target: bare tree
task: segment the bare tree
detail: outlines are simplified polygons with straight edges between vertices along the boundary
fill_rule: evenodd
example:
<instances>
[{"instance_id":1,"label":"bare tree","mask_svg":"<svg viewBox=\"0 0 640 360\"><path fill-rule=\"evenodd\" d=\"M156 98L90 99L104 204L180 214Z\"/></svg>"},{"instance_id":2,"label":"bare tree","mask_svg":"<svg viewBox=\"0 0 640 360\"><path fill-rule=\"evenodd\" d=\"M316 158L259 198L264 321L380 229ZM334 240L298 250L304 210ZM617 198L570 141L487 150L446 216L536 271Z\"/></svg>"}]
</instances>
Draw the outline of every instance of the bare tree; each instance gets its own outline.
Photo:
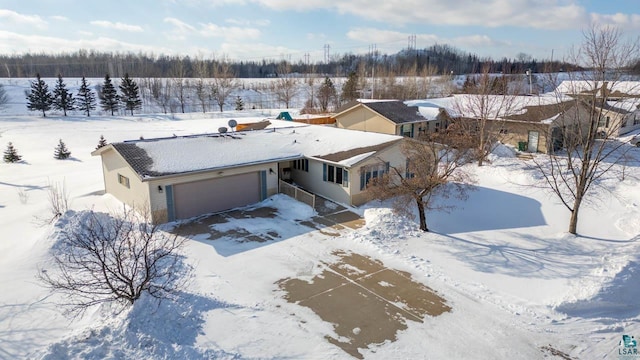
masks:
<instances>
[{"instance_id":1,"label":"bare tree","mask_svg":"<svg viewBox=\"0 0 640 360\"><path fill-rule=\"evenodd\" d=\"M184 285L186 268L179 253L186 239L163 232L158 227L147 222L148 217L141 215L130 209L125 208L121 213L115 216L91 211L83 211L73 215L59 233L58 238L51 251L51 261L47 268L39 269L38 278L51 290L64 296L63 305L68 306L68 312L72 314L82 314L88 307L98 304L112 302L123 307L131 305L145 293L157 298L168 298Z\"/></svg>"},{"instance_id":2,"label":"bare tree","mask_svg":"<svg viewBox=\"0 0 640 360\"><path fill-rule=\"evenodd\" d=\"M188 97L187 91L186 91L189 87L189 83L187 79L185 79L186 75L185 67L181 58L180 60L175 62L171 70L171 74L173 81L173 87L176 99L177 99L180 105L182 113L185 113L185 105L187 101Z\"/></svg>"},{"instance_id":3,"label":"bare tree","mask_svg":"<svg viewBox=\"0 0 640 360\"><path fill-rule=\"evenodd\" d=\"M305 84L307 85L306 89L308 97L308 99L305 103L304 110L303 108L303 113L314 113L316 110L316 105L315 101L316 95L316 83L318 79L313 72L315 69L313 68L311 69L312 73L308 74L305 80Z\"/></svg>"},{"instance_id":4,"label":"bare tree","mask_svg":"<svg viewBox=\"0 0 640 360\"><path fill-rule=\"evenodd\" d=\"M169 105L172 98L172 88L173 82L167 79L163 82L163 80L159 78L154 78L149 80L150 88L150 93L152 98L156 103L162 107L164 115L167 113L167 108Z\"/></svg>"},{"instance_id":5,"label":"bare tree","mask_svg":"<svg viewBox=\"0 0 640 360\"><path fill-rule=\"evenodd\" d=\"M624 101L622 94L618 94L618 100L609 94L622 77L621 70L626 69L640 55L638 39L625 42L619 29L593 26L583 32L584 41L580 47L572 49L569 61L591 70L569 76L580 76L574 81L568 82L568 87L556 89L557 96L562 96L566 93L575 97L575 101L569 103L574 109L585 108L585 111L572 110L577 126L566 127L562 134L562 143L564 151L551 154L547 157L534 159L535 166L541 173L548 187L571 213L568 232L577 234L578 216L581 205L587 200L590 190L600 185L600 181L612 170L624 161L628 146L614 139L619 130L619 125L610 124L609 109L615 106L615 101ZM563 103L559 106L570 106ZM565 112L569 109L560 109Z\"/></svg>"},{"instance_id":6,"label":"bare tree","mask_svg":"<svg viewBox=\"0 0 640 360\"><path fill-rule=\"evenodd\" d=\"M298 90L298 85L299 81L295 78L291 76L291 65L287 62L282 62L278 67L278 79L271 83L271 91L275 94L278 101L284 104L287 109L289 108L292 100L297 94Z\"/></svg>"},{"instance_id":7,"label":"bare tree","mask_svg":"<svg viewBox=\"0 0 640 360\"><path fill-rule=\"evenodd\" d=\"M196 78L194 82L194 88L196 96L200 104L203 113L205 113L207 108L208 101L210 97L208 90L208 78L210 73L206 61L196 59L193 63L194 71L194 75Z\"/></svg>"},{"instance_id":8,"label":"bare tree","mask_svg":"<svg viewBox=\"0 0 640 360\"><path fill-rule=\"evenodd\" d=\"M411 202L417 206L421 231L429 231L426 219L426 210L447 210L445 205L436 205L434 201L436 197L447 198L451 196L462 198L466 196L467 184L472 183L472 177L461 167L469 161L468 153L464 146L469 142L468 134L440 132L428 134L419 141L406 138L403 147L403 153L407 159L407 165L403 167L390 167L388 172L369 181L367 185L368 196L373 199L394 199L394 210L400 214L411 215Z\"/></svg>"},{"instance_id":9,"label":"bare tree","mask_svg":"<svg viewBox=\"0 0 640 360\"><path fill-rule=\"evenodd\" d=\"M218 105L221 113L227 100L233 91L238 88L238 83L236 82L234 74L229 62L225 60L215 63L213 71L213 81L211 85L211 95Z\"/></svg>"},{"instance_id":10,"label":"bare tree","mask_svg":"<svg viewBox=\"0 0 640 360\"><path fill-rule=\"evenodd\" d=\"M500 130L503 126L504 116L510 114L514 106L515 96L505 93L507 87L500 87L489 71L489 67L485 66L482 71L477 77L473 76L472 80L466 88L469 94L458 96L454 104L455 109L461 117L456 125L459 129L474 135L474 142L476 146L475 153L478 166L482 166L488 155L494 150L496 143L501 137Z\"/></svg>"}]
</instances>

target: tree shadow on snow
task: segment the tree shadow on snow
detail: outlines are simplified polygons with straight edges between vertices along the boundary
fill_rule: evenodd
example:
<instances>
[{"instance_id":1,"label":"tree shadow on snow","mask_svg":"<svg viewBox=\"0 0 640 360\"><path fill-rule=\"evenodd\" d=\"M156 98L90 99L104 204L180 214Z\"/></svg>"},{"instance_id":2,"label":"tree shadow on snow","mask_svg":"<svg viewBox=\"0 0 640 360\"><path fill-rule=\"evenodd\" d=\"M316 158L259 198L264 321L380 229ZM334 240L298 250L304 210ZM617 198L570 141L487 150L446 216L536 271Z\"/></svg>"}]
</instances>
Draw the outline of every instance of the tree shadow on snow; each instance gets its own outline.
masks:
<instances>
[{"instance_id":1,"label":"tree shadow on snow","mask_svg":"<svg viewBox=\"0 0 640 360\"><path fill-rule=\"evenodd\" d=\"M545 279L570 278L582 277L585 273L593 270L593 258L598 256L600 250L596 249L591 246L580 243L581 239L573 241L565 239L546 239L517 232L504 232L504 240L492 238L488 239L484 235L466 234L465 238L444 234L438 234L451 241L447 246L449 252L477 271L521 277L525 277ZM501 234L492 234L497 237Z\"/></svg>"},{"instance_id":2,"label":"tree shadow on snow","mask_svg":"<svg viewBox=\"0 0 640 360\"><path fill-rule=\"evenodd\" d=\"M541 210L541 203L534 199L516 194L484 187L475 186L473 191L469 192L467 201L462 202L455 208L448 213L440 212L429 212L427 221L435 232L451 234L495 230L541 226L547 225Z\"/></svg>"},{"instance_id":3,"label":"tree shadow on snow","mask_svg":"<svg viewBox=\"0 0 640 360\"><path fill-rule=\"evenodd\" d=\"M124 321L107 321L103 326L91 328L81 334L50 345L42 358L47 359L71 358L80 353L95 355L87 358L103 358L103 354L111 354L113 358L133 358L137 357L159 359L228 359L236 356L216 348L202 348L196 344L197 337L204 333L205 315L211 310L236 307L202 295L180 292L171 300L159 300L147 295L140 298L128 312Z\"/></svg>"}]
</instances>

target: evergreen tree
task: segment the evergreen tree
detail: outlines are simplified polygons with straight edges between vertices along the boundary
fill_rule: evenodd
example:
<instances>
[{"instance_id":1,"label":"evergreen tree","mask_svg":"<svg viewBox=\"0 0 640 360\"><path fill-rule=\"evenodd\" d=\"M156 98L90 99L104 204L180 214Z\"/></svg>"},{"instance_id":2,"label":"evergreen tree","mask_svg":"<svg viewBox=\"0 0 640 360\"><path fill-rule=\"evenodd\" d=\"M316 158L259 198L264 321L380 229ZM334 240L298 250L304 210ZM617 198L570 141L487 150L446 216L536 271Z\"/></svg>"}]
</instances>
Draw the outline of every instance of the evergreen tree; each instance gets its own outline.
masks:
<instances>
[{"instance_id":1,"label":"evergreen tree","mask_svg":"<svg viewBox=\"0 0 640 360\"><path fill-rule=\"evenodd\" d=\"M31 92L27 94L27 108L32 111L42 111L43 117L46 117L46 111L50 110L53 102L53 97L51 93L48 89L47 85L41 78L39 73L36 73L36 82L31 82Z\"/></svg>"},{"instance_id":2,"label":"evergreen tree","mask_svg":"<svg viewBox=\"0 0 640 360\"><path fill-rule=\"evenodd\" d=\"M103 135L100 135L100 137L97 147L96 145L96 150L101 148L107 145L106 139L105 139Z\"/></svg>"},{"instance_id":3,"label":"evergreen tree","mask_svg":"<svg viewBox=\"0 0 640 360\"><path fill-rule=\"evenodd\" d=\"M81 81L81 85L77 95L78 109L82 111L89 117L92 110L95 110L96 106L96 97L93 91L89 87L87 82L84 76L83 76Z\"/></svg>"},{"instance_id":4,"label":"evergreen tree","mask_svg":"<svg viewBox=\"0 0 640 360\"><path fill-rule=\"evenodd\" d=\"M19 155L18 155L17 151L11 142L9 142L7 147L4 153L4 161L7 163L13 163L17 162L21 160L21 156Z\"/></svg>"},{"instance_id":5,"label":"evergreen tree","mask_svg":"<svg viewBox=\"0 0 640 360\"><path fill-rule=\"evenodd\" d=\"M114 115L114 112L118 110L119 106L119 97L115 88L108 74L106 74L104 80L102 88L99 94L101 108L106 111L110 111L112 116Z\"/></svg>"},{"instance_id":6,"label":"evergreen tree","mask_svg":"<svg viewBox=\"0 0 640 360\"><path fill-rule=\"evenodd\" d=\"M55 149L54 154L54 158L61 160L67 159L70 157L71 153L67 148L65 143L60 138L59 143Z\"/></svg>"},{"instance_id":7,"label":"evergreen tree","mask_svg":"<svg viewBox=\"0 0 640 360\"><path fill-rule=\"evenodd\" d=\"M129 77L128 73L125 73L125 76L121 79L121 83L119 87L121 92L120 99L124 106L126 110L130 110L132 116L133 114L133 110L141 109L141 100L139 94L139 88L137 84L131 79Z\"/></svg>"},{"instance_id":8,"label":"evergreen tree","mask_svg":"<svg viewBox=\"0 0 640 360\"><path fill-rule=\"evenodd\" d=\"M240 111L244 110L244 103L241 97L239 96L237 96L235 104L235 110Z\"/></svg>"},{"instance_id":9,"label":"evergreen tree","mask_svg":"<svg viewBox=\"0 0 640 360\"><path fill-rule=\"evenodd\" d=\"M325 79L323 83L320 87L317 95L320 106L320 110L323 112L327 112L331 101L335 100L336 94L336 90L334 85L332 81L329 77L325 77Z\"/></svg>"},{"instance_id":10,"label":"evergreen tree","mask_svg":"<svg viewBox=\"0 0 640 360\"><path fill-rule=\"evenodd\" d=\"M75 100L72 93L67 90L66 85L63 80L61 75L58 73L58 79L55 86L53 94L53 108L57 110L62 110L65 116L67 116L67 111L75 109Z\"/></svg>"},{"instance_id":11,"label":"evergreen tree","mask_svg":"<svg viewBox=\"0 0 640 360\"><path fill-rule=\"evenodd\" d=\"M358 76L356 72L351 72L348 77L347 81L343 84L341 98L343 102L346 102L358 99L359 96L357 88L358 80Z\"/></svg>"}]
</instances>

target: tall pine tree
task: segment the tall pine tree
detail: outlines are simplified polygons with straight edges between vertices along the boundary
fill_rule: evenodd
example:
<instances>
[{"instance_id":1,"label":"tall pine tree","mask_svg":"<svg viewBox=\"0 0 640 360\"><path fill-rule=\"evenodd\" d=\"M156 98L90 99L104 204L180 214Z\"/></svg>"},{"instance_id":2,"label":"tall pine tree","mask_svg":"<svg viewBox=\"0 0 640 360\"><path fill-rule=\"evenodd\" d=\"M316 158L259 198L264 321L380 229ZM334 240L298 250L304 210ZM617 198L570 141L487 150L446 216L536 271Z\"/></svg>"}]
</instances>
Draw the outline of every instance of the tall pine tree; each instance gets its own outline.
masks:
<instances>
[{"instance_id":1,"label":"tall pine tree","mask_svg":"<svg viewBox=\"0 0 640 360\"><path fill-rule=\"evenodd\" d=\"M78 104L78 109L84 112L88 118L90 116L90 112L96 108L96 97L93 91L89 87L85 77L82 77L81 83L76 100L77 100Z\"/></svg>"},{"instance_id":2,"label":"tall pine tree","mask_svg":"<svg viewBox=\"0 0 640 360\"><path fill-rule=\"evenodd\" d=\"M63 80L61 74L58 74L58 79L55 86L53 94L53 108L57 110L62 110L64 115L67 116L67 111L72 111L75 107L75 100L72 93L67 90L66 85Z\"/></svg>"},{"instance_id":3,"label":"tall pine tree","mask_svg":"<svg viewBox=\"0 0 640 360\"><path fill-rule=\"evenodd\" d=\"M36 81L31 82L31 92L27 94L27 108L32 111L42 111L43 117L46 117L46 111L50 110L53 102L53 97L51 93L48 89L48 85L42 80L38 72L36 75Z\"/></svg>"},{"instance_id":4,"label":"tall pine tree","mask_svg":"<svg viewBox=\"0 0 640 360\"><path fill-rule=\"evenodd\" d=\"M102 88L99 94L101 108L106 111L111 111L111 115L113 116L115 111L117 111L119 107L119 97L117 91L112 82L108 74L106 74L104 80Z\"/></svg>"},{"instance_id":5,"label":"tall pine tree","mask_svg":"<svg viewBox=\"0 0 640 360\"><path fill-rule=\"evenodd\" d=\"M344 102L348 102L354 100L356 100L359 96L357 88L358 80L358 76L356 72L351 72L349 75L347 80L342 87L341 100Z\"/></svg>"},{"instance_id":6,"label":"tall pine tree","mask_svg":"<svg viewBox=\"0 0 640 360\"><path fill-rule=\"evenodd\" d=\"M121 79L121 83L119 87L121 95L120 96L120 101L124 104L125 110L129 110L133 116L133 110L141 109L141 100L139 94L139 89L137 85L134 80L130 79L128 73L125 73L125 76Z\"/></svg>"}]
</instances>

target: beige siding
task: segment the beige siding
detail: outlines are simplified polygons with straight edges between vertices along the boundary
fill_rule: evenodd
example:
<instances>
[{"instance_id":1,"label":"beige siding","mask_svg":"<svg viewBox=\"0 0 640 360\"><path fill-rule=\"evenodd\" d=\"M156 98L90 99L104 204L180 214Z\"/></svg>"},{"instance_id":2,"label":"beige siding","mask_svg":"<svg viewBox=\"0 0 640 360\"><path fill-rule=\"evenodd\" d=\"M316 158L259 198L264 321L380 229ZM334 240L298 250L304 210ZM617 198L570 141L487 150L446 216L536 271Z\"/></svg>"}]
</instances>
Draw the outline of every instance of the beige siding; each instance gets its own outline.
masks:
<instances>
[{"instance_id":1,"label":"beige siding","mask_svg":"<svg viewBox=\"0 0 640 360\"><path fill-rule=\"evenodd\" d=\"M511 145L518 150L518 142L529 142L529 131L538 131L539 136L537 152L547 153L547 145L549 129L550 125L530 122L514 122L508 121L500 123L500 129L497 129L498 133L502 130L502 134L499 134L499 138L502 143Z\"/></svg>"},{"instance_id":2,"label":"beige siding","mask_svg":"<svg viewBox=\"0 0 640 360\"><path fill-rule=\"evenodd\" d=\"M109 150L101 154L103 167L103 172L105 187L105 191L124 203L132 207L147 211L150 209L149 200L149 189L147 183L142 182L136 173L131 169L123 158L114 150ZM129 179L129 188L118 182L118 177L119 174Z\"/></svg>"},{"instance_id":3,"label":"beige siding","mask_svg":"<svg viewBox=\"0 0 640 360\"><path fill-rule=\"evenodd\" d=\"M323 162L310 159L309 162L309 171L307 172L296 170L292 170L292 179L294 183L309 191L343 204L350 204L350 200L348 188L336 183L328 182L323 180ZM350 170L349 177L349 182L351 182L352 175Z\"/></svg>"},{"instance_id":4,"label":"beige siding","mask_svg":"<svg viewBox=\"0 0 640 360\"><path fill-rule=\"evenodd\" d=\"M362 106L358 106L351 110L336 117L336 126L340 128L388 134L396 135L396 124L392 122L380 115Z\"/></svg>"},{"instance_id":5,"label":"beige siding","mask_svg":"<svg viewBox=\"0 0 640 360\"><path fill-rule=\"evenodd\" d=\"M389 162L391 167L404 168L406 165L406 158L402 152L402 140L392 146L379 152L374 156L358 164L351 169L349 190L351 197L351 205L359 206L369 201L366 192L360 189L360 178L361 170L370 165L378 164L381 162Z\"/></svg>"}]
</instances>

